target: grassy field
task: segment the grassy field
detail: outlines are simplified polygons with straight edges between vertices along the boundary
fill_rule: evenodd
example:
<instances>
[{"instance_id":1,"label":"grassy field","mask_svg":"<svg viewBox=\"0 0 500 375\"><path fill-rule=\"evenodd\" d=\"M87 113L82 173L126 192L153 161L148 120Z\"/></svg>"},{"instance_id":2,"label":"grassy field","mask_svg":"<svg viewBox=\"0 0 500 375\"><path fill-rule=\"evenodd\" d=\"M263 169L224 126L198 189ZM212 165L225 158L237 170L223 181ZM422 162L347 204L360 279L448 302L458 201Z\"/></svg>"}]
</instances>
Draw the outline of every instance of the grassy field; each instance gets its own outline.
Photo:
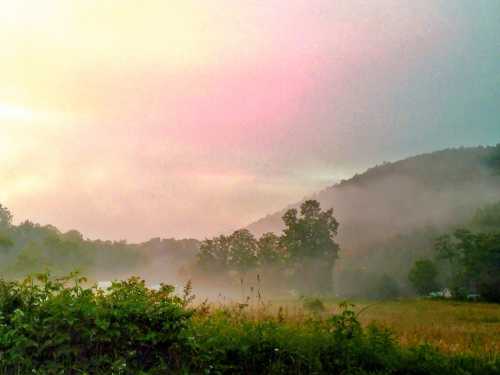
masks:
<instances>
[{"instance_id":1,"label":"grassy field","mask_svg":"<svg viewBox=\"0 0 500 375\"><path fill-rule=\"evenodd\" d=\"M400 343L404 345L412 345L427 342L448 353L466 352L475 354L496 356L500 355L500 304L491 304L439 301L419 300L421 301L397 301L380 303L368 308L360 316L360 320L364 323L375 321L391 329L397 336Z\"/></svg>"},{"instance_id":2,"label":"grassy field","mask_svg":"<svg viewBox=\"0 0 500 375\"><path fill-rule=\"evenodd\" d=\"M366 326L372 323L388 328L394 333L401 344L407 346L428 343L447 353L468 353L481 356L500 357L500 304L473 303L441 300L423 300L408 300L375 302L371 301L349 301L354 305L354 310L359 313L359 320ZM309 313L299 301L274 301L272 305L274 310L281 305L290 319L305 319ZM326 300L324 316L338 311L338 301Z\"/></svg>"}]
</instances>

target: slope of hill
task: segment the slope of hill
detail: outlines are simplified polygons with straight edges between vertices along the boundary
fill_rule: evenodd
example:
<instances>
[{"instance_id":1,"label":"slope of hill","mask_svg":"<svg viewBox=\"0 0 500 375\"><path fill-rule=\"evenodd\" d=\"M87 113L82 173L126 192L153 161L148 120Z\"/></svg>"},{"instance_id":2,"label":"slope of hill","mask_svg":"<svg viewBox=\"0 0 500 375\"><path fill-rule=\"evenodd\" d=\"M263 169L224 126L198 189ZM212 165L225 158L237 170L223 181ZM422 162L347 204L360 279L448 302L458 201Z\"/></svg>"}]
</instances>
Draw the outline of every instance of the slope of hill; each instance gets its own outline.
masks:
<instances>
[{"instance_id":1,"label":"slope of hill","mask_svg":"<svg viewBox=\"0 0 500 375\"><path fill-rule=\"evenodd\" d=\"M369 169L365 172L328 188L311 197L318 200L324 208L334 207L335 215L341 223L339 240L344 249L356 251L396 235L407 233L429 226L440 229L460 224L469 219L475 210L486 203L500 200L500 175L498 171L500 156L500 144L495 147L484 147L449 149L416 156L396 162L388 163ZM281 217L285 210L268 216L248 226L256 236L266 232L280 232L282 228ZM292 206L297 207L300 203Z\"/></svg>"}]
</instances>

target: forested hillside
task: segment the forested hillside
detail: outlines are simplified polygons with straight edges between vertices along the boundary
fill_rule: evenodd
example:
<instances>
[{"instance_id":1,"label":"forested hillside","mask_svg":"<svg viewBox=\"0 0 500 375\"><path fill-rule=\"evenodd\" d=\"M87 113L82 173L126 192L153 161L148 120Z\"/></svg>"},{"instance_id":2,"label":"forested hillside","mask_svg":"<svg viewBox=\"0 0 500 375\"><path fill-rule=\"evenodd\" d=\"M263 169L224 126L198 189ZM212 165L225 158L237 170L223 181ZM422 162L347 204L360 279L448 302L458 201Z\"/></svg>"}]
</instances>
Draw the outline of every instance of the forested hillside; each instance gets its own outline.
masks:
<instances>
[{"instance_id":1,"label":"forested hillside","mask_svg":"<svg viewBox=\"0 0 500 375\"><path fill-rule=\"evenodd\" d=\"M324 208L333 208L335 216L340 223L338 240L342 250L338 267L344 272L337 272L338 283L350 288L356 288L356 284L373 284L372 273L386 273L401 281L406 281L408 269L416 259L429 256L432 251L434 241L437 236L455 227L467 225L479 207L500 201L500 144L494 147L456 148L420 155L392 163L385 163L328 188L311 197L319 201ZM281 233L283 211L268 216L248 226L249 231L257 235L267 232ZM290 207L299 207L299 203Z\"/></svg>"},{"instance_id":2,"label":"forested hillside","mask_svg":"<svg viewBox=\"0 0 500 375\"><path fill-rule=\"evenodd\" d=\"M172 281L177 276L177 272L193 258L199 247L198 241L193 239L178 240L172 239L153 239L147 242L136 244L129 244L125 241L106 241L85 239L83 235L75 230L64 233L51 225L43 226L27 221L17 225L12 224L12 215L8 209L0 205L0 274L4 276L18 278L30 273L42 272L49 270L55 274L65 274L77 270L92 278L99 279L121 278L138 274L153 281L168 279Z\"/></svg>"}]
</instances>

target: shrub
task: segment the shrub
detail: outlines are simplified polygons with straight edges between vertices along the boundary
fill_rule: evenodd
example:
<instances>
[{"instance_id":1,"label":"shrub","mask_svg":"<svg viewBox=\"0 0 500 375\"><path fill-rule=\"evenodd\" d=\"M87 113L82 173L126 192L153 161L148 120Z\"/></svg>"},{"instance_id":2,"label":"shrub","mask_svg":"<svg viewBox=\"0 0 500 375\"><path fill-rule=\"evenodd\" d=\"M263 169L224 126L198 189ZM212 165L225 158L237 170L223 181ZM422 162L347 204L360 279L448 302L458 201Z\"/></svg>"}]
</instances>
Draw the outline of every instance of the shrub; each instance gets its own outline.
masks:
<instances>
[{"instance_id":1,"label":"shrub","mask_svg":"<svg viewBox=\"0 0 500 375\"><path fill-rule=\"evenodd\" d=\"M173 295L173 287L163 285L159 291L148 290L143 281L136 278L114 284L105 292L80 286L83 279L76 278L52 280L45 274L34 280L30 278L21 283L0 282L0 314L1 319L0 334L0 350L2 367L12 371L23 371L35 369L49 373L65 373L77 370L92 373L112 371L164 370L175 367L178 361L178 353L187 343L182 334L192 314L184 308L182 299Z\"/></svg>"}]
</instances>

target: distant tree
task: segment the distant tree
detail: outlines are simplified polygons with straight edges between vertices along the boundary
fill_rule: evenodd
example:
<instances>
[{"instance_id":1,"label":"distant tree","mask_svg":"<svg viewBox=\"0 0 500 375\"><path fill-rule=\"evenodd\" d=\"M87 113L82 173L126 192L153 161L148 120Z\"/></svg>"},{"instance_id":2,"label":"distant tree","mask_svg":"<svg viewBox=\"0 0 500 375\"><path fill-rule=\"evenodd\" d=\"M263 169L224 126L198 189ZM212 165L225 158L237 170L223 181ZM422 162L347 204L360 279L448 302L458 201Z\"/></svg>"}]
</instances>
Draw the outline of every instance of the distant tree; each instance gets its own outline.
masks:
<instances>
[{"instance_id":1,"label":"distant tree","mask_svg":"<svg viewBox=\"0 0 500 375\"><path fill-rule=\"evenodd\" d=\"M0 235L0 250L5 250L13 246L14 244L14 243L11 238L10 239L7 235L1 234Z\"/></svg>"},{"instance_id":2,"label":"distant tree","mask_svg":"<svg viewBox=\"0 0 500 375\"><path fill-rule=\"evenodd\" d=\"M213 273L218 273L227 271L231 246L231 241L229 236L221 235L212 239L205 239L200 245L200 249L197 255L197 264L204 272Z\"/></svg>"},{"instance_id":3,"label":"distant tree","mask_svg":"<svg viewBox=\"0 0 500 375\"><path fill-rule=\"evenodd\" d=\"M491 152L486 159L486 165L492 169L495 174L500 174L500 144L497 144L492 150Z\"/></svg>"},{"instance_id":4,"label":"distant tree","mask_svg":"<svg viewBox=\"0 0 500 375\"><path fill-rule=\"evenodd\" d=\"M242 229L234 232L230 237L230 245L229 264L231 268L243 274L257 266L257 242L254 236L246 229Z\"/></svg>"},{"instance_id":5,"label":"distant tree","mask_svg":"<svg viewBox=\"0 0 500 375\"><path fill-rule=\"evenodd\" d=\"M475 215L472 220L471 225L474 229L481 231L500 231L500 202L486 205L479 209L477 211Z\"/></svg>"},{"instance_id":6,"label":"distant tree","mask_svg":"<svg viewBox=\"0 0 500 375\"><path fill-rule=\"evenodd\" d=\"M312 200L307 200L301 205L299 217L297 209L291 209L287 211L283 217L285 227L281 241L282 245L286 247L289 256L289 260L294 263L297 268L299 273L304 276L304 280L309 292L328 292L332 290L333 284L333 266L338 256L339 246L333 239L337 234L339 224L334 217L332 208L322 212L319 202Z\"/></svg>"},{"instance_id":7,"label":"distant tree","mask_svg":"<svg viewBox=\"0 0 500 375\"><path fill-rule=\"evenodd\" d=\"M3 229L11 228L13 216L12 215L8 208L5 207L0 204L0 228Z\"/></svg>"},{"instance_id":8,"label":"distant tree","mask_svg":"<svg viewBox=\"0 0 500 375\"><path fill-rule=\"evenodd\" d=\"M435 290L439 287L438 286L436 279L438 275L438 271L436 265L430 260L417 260L414 264L409 273L408 278L411 284L415 290L419 295L426 295Z\"/></svg>"},{"instance_id":9,"label":"distant tree","mask_svg":"<svg viewBox=\"0 0 500 375\"><path fill-rule=\"evenodd\" d=\"M459 296L471 292L477 292L486 300L494 302L500 302L500 233L496 232L492 233L474 233L466 229L458 229L451 235L442 236L436 243L436 248L439 258L447 260L450 262L452 270L452 285L454 294Z\"/></svg>"},{"instance_id":10,"label":"distant tree","mask_svg":"<svg viewBox=\"0 0 500 375\"><path fill-rule=\"evenodd\" d=\"M57 259L51 260L44 252L43 248L38 244L34 242L29 242L19 253L13 266L9 271L13 275L17 277L21 276L22 277L32 273L37 273L44 272L49 269L54 272L55 268L55 264L51 261L57 263Z\"/></svg>"},{"instance_id":11,"label":"distant tree","mask_svg":"<svg viewBox=\"0 0 500 375\"><path fill-rule=\"evenodd\" d=\"M373 297L383 300L390 299L394 299L400 297L400 289L399 285L396 280L387 274L383 274L383 275L379 277L375 284L375 288L373 291Z\"/></svg>"},{"instance_id":12,"label":"distant tree","mask_svg":"<svg viewBox=\"0 0 500 375\"><path fill-rule=\"evenodd\" d=\"M280 244L280 237L270 231L269 233L263 234L257 243L257 257L259 265L264 267L275 266L282 264L284 260L285 256L285 251L284 247Z\"/></svg>"}]
</instances>

